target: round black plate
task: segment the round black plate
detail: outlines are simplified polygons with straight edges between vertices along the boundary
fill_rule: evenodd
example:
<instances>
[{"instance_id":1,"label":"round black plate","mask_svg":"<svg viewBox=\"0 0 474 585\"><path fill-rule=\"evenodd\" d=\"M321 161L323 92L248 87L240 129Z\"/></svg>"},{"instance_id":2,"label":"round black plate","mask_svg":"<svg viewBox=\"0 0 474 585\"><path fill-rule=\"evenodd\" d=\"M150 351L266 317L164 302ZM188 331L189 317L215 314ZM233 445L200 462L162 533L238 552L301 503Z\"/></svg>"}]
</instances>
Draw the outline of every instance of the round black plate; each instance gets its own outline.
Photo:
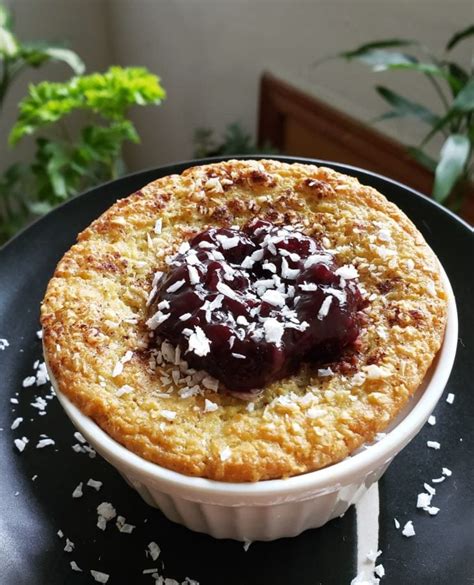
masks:
<instances>
[{"instance_id":1,"label":"round black plate","mask_svg":"<svg viewBox=\"0 0 474 585\"><path fill-rule=\"evenodd\" d=\"M268 543L254 543L246 553L239 542L213 540L167 521L158 510L148 507L100 457L94 458L72 452L74 430L56 400L50 400L45 417L30 405L36 395L45 395L50 386L21 388L24 377L31 375L34 361L41 358L41 345L37 337L39 304L56 263L75 240L77 233L118 199L124 197L158 177L181 172L195 160L135 174L97 188L65 204L28 228L0 251L0 338L7 338L11 346L0 352L1 400L0 431L0 581L2 585L48 585L94 583L90 569L111 573L109 584L155 583L143 570L155 566L163 576L183 581L186 575L204 585L347 585L357 574L356 514L352 508L344 517L295 538ZM338 164L323 164L358 177L362 182L374 186L403 209L415 223L442 261L455 291L460 319L460 338L455 366L446 391L456 394L452 406L442 399L436 410L437 426L426 426L413 442L398 456L380 482L380 528L379 545L386 574L381 583L461 584L474 582L474 471L473 460L474 396L472 392L473 368L473 233L467 225L432 201L397 183L368 172ZM136 526L132 535L120 533L111 522L104 533L95 527L97 504L111 501L119 513ZM416 509L417 494L423 491L423 483L441 475L442 466L452 469L452 476L437 486L433 504L441 509L436 517ZM71 493L78 484L92 478L104 481L100 492L85 486L83 498L72 500ZM394 516L402 523L413 520L417 536L406 538L394 526ZM144 555L148 542L156 541L163 551L155 563ZM56 441L55 447L34 448L42 432ZM12 441L24 435L31 440L21 455ZM56 535L59 529L76 545L72 553L64 552L65 540ZM440 441L441 450L427 449L426 440ZM73 573L69 561L75 560L84 573ZM10 428L16 416L25 419L15 431ZM287 161L307 160L272 157ZM17 396L18 405L9 401Z\"/></svg>"}]
</instances>

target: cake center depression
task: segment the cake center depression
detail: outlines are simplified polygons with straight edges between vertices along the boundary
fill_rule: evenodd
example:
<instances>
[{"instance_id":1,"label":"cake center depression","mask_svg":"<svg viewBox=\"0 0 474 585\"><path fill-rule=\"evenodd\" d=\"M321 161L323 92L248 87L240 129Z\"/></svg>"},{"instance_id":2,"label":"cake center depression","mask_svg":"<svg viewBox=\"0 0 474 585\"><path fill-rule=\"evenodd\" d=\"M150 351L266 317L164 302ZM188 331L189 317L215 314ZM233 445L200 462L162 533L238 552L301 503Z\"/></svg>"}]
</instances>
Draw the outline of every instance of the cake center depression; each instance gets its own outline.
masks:
<instances>
[{"instance_id":1,"label":"cake center depression","mask_svg":"<svg viewBox=\"0 0 474 585\"><path fill-rule=\"evenodd\" d=\"M229 390L243 392L264 388L269 383L294 373L302 361L322 363L339 359L345 350L354 344L359 334L359 312L364 304L357 282L358 273L353 265L339 266L332 253L314 239L298 231L292 226L278 226L266 221L254 219L242 228L211 228L182 243L177 253L169 262L169 271L156 273L148 300L147 326L151 332L151 343L160 343L164 338L180 348L181 354L191 367L207 371Z\"/></svg>"}]
</instances>

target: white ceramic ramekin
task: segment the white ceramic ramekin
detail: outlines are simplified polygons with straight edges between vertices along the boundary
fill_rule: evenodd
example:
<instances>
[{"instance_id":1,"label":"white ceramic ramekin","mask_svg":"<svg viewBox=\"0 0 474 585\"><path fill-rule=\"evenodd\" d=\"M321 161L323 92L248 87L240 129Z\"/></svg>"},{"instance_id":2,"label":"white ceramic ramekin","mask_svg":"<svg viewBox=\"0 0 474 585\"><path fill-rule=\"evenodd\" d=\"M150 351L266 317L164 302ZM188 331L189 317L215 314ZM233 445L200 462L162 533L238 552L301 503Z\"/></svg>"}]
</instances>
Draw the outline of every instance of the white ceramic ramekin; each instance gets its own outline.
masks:
<instances>
[{"instance_id":1,"label":"white ceramic ramekin","mask_svg":"<svg viewBox=\"0 0 474 585\"><path fill-rule=\"evenodd\" d=\"M115 441L57 390L57 386L53 380L59 400L73 423L96 450L119 471L129 485L136 489L148 504L158 507L170 519L198 532L203 532L218 538L230 538L238 540L269 540L297 535L305 530L321 526L329 520L345 513L349 506L357 502L372 484L380 478L396 454L410 442L425 423L442 394L452 369L457 346L458 326L456 306L451 286L444 273L445 286L449 296L447 327L443 344L423 383L407 407L393 423L383 438L371 446L363 448L343 461L323 469L286 479L262 481L255 483L228 483L187 476L164 468L143 459Z\"/></svg>"}]
</instances>

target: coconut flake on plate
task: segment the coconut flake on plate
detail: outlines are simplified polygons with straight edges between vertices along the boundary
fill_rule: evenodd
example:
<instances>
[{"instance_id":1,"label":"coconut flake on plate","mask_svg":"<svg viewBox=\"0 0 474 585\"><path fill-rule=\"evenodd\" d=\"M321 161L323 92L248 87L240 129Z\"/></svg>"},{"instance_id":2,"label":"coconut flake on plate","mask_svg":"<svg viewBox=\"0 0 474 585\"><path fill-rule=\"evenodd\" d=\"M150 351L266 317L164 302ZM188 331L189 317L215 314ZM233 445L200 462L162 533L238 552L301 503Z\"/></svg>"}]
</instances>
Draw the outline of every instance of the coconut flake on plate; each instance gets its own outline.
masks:
<instances>
[{"instance_id":1,"label":"coconut flake on plate","mask_svg":"<svg viewBox=\"0 0 474 585\"><path fill-rule=\"evenodd\" d=\"M83 482L80 482L76 487L72 493L72 498L79 498L83 496Z\"/></svg>"},{"instance_id":2,"label":"coconut flake on plate","mask_svg":"<svg viewBox=\"0 0 474 585\"><path fill-rule=\"evenodd\" d=\"M408 538L413 536L416 534L414 528L413 523L412 521L408 521L404 526L402 532L403 535Z\"/></svg>"},{"instance_id":3,"label":"coconut flake on plate","mask_svg":"<svg viewBox=\"0 0 474 585\"><path fill-rule=\"evenodd\" d=\"M99 571L94 570L90 570L90 572L92 576L96 582L104 584L108 582L110 575L106 573Z\"/></svg>"},{"instance_id":4,"label":"coconut flake on plate","mask_svg":"<svg viewBox=\"0 0 474 585\"><path fill-rule=\"evenodd\" d=\"M137 526L126 523L126 518L122 516L118 515L116 521L116 525L119 531L123 533L130 534L131 534L136 527Z\"/></svg>"},{"instance_id":5,"label":"coconut flake on plate","mask_svg":"<svg viewBox=\"0 0 474 585\"><path fill-rule=\"evenodd\" d=\"M153 561L156 561L160 555L161 551L161 550L157 543L153 541L151 541L147 546L147 548L145 552L146 556L150 556Z\"/></svg>"},{"instance_id":6,"label":"coconut flake on plate","mask_svg":"<svg viewBox=\"0 0 474 585\"><path fill-rule=\"evenodd\" d=\"M82 572L82 570L77 564L75 561L70 561L70 566L72 570L78 572Z\"/></svg>"},{"instance_id":7,"label":"coconut flake on plate","mask_svg":"<svg viewBox=\"0 0 474 585\"><path fill-rule=\"evenodd\" d=\"M36 446L37 449L41 449L46 447L55 445L55 441L52 439L47 437L39 440Z\"/></svg>"},{"instance_id":8,"label":"coconut flake on plate","mask_svg":"<svg viewBox=\"0 0 474 585\"><path fill-rule=\"evenodd\" d=\"M24 388L33 386L36 382L36 377L34 376L29 376L25 378L24 378L22 382L22 387L24 387Z\"/></svg>"},{"instance_id":9,"label":"coconut flake on plate","mask_svg":"<svg viewBox=\"0 0 474 585\"><path fill-rule=\"evenodd\" d=\"M435 441L427 441L427 446L430 448L437 450L439 450L441 446L439 442Z\"/></svg>"},{"instance_id":10,"label":"coconut flake on plate","mask_svg":"<svg viewBox=\"0 0 474 585\"><path fill-rule=\"evenodd\" d=\"M13 430L17 429L22 422L23 422L23 418L21 417L17 417L12 423L10 428Z\"/></svg>"},{"instance_id":11,"label":"coconut flake on plate","mask_svg":"<svg viewBox=\"0 0 474 585\"><path fill-rule=\"evenodd\" d=\"M14 439L14 443L19 452L23 452L26 446L29 441L28 438L24 437L20 438L18 438Z\"/></svg>"},{"instance_id":12,"label":"coconut flake on plate","mask_svg":"<svg viewBox=\"0 0 474 585\"><path fill-rule=\"evenodd\" d=\"M103 482L89 478L86 485L93 488L97 491L99 491L101 488L103 484Z\"/></svg>"}]
</instances>

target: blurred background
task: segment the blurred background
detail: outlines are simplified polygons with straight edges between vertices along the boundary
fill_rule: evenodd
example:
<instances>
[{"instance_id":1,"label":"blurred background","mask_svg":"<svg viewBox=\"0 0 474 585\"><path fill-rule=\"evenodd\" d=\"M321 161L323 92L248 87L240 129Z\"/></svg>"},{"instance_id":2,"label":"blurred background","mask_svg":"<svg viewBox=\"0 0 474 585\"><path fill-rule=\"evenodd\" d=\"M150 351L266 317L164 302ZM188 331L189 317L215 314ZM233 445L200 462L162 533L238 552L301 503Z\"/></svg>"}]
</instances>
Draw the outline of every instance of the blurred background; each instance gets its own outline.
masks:
<instances>
[{"instance_id":1,"label":"blurred background","mask_svg":"<svg viewBox=\"0 0 474 585\"><path fill-rule=\"evenodd\" d=\"M80 56L85 65L85 73L104 72L112 65L144 67L161 78L166 97L159 106L132 107L126 112L140 139L139 145L124 139L119 174L187 159L199 154L266 151L325 158L354 164L385 173L429 194L443 141L451 134L472 135L472 117L433 136L422 153L407 153L405 146L419 145L433 124L444 115L456 96L445 76L399 67L374 73L374 61L359 62L354 58L330 58L375 40L401 38L419 41L436 55L446 56L445 47L452 35L474 23L473 1L302 0L161 0L0 0L13 17L9 27L18 42L46 41L66 46ZM35 137L24 131L14 147L7 145L8 136L19 116L18 104L28 94L28 85L44 80L64 82L74 74L68 65L47 60L38 67L27 68L11 83L0 114L0 171L35 157ZM472 185L465 186L472 143L462 144L457 163L465 166L437 198L452 196L452 185L462 183L463 196L452 203L454 209L469 219L468 199L472 199ZM473 36L469 33L449 51L449 59L459 68L452 73L466 84L472 83ZM85 123L80 115L63 120L70 132L78 131ZM405 53L412 49L393 42L387 49ZM433 83L433 78L443 88L447 109ZM375 91L376 84L391 88L395 95ZM372 121L389 110L395 113L375 125ZM415 47L417 59L427 61L421 48ZM433 117L412 107L421 104ZM408 105L396 100L400 95L410 100ZM38 214L48 209L37 205L34 211Z\"/></svg>"}]
</instances>

